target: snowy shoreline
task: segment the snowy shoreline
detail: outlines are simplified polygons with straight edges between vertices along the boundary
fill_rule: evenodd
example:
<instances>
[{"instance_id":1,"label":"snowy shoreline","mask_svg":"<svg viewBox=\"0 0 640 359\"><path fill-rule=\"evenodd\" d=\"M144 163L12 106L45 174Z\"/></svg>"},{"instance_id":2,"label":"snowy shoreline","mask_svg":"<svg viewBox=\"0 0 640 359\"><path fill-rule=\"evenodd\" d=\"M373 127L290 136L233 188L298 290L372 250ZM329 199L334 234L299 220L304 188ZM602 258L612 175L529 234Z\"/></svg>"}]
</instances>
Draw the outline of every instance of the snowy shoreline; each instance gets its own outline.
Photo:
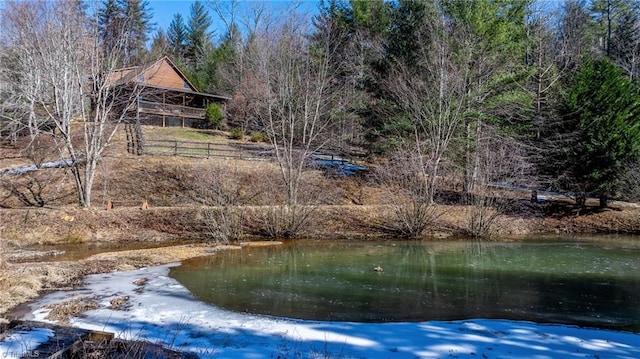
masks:
<instances>
[{"instance_id":1,"label":"snowy shoreline","mask_svg":"<svg viewBox=\"0 0 640 359\"><path fill-rule=\"evenodd\" d=\"M640 358L640 335L632 333L515 321L478 319L449 322L360 323L307 321L230 312L196 300L187 289L168 276L170 268L178 263L126 272L118 272L87 276L83 285L75 290L49 293L30 304L31 312L21 319L45 321L49 311L44 306L85 297L95 297L99 308L83 313L82 317L71 319L72 325L80 328L110 332L123 339L145 340L171 349L191 352L203 358L478 358ZM6 358L12 349L4 342L0 342L0 358ZM126 303L119 309L112 308L111 300L126 297ZM23 350L34 350L36 341Z\"/></svg>"}]
</instances>

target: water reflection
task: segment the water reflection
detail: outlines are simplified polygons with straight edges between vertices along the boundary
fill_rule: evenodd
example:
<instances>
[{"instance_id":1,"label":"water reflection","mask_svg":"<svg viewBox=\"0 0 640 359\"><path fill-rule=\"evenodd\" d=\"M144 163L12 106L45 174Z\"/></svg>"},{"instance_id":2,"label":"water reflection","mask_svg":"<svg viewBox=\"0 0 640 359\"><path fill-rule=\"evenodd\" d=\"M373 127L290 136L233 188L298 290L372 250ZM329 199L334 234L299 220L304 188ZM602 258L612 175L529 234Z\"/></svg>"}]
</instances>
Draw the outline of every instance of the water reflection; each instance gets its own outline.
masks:
<instances>
[{"instance_id":1,"label":"water reflection","mask_svg":"<svg viewBox=\"0 0 640 359\"><path fill-rule=\"evenodd\" d=\"M221 253L211 257L187 261L181 266L173 269L171 275L192 291L198 298L232 310L306 319L379 322L388 321L447 320L473 318L498 318L574 324L640 331L640 251L637 247L609 242L564 240L559 241L507 243L429 242L330 242L312 241L298 242L276 247L255 248ZM382 267L384 272L374 272L376 266Z\"/></svg>"}]
</instances>

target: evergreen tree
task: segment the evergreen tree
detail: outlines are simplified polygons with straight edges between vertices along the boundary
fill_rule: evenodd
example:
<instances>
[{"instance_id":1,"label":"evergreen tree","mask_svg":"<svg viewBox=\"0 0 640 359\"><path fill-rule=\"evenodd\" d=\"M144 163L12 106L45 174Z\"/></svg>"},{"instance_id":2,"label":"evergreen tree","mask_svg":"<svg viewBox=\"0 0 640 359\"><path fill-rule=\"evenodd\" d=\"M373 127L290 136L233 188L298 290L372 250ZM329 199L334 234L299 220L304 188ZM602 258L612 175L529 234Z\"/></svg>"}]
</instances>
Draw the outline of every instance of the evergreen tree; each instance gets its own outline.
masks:
<instances>
[{"instance_id":1,"label":"evergreen tree","mask_svg":"<svg viewBox=\"0 0 640 359\"><path fill-rule=\"evenodd\" d=\"M530 0L509 1L505 0L479 0L475 1L451 0L442 3L443 15L449 22L449 34L453 47L452 56L457 75L464 81L467 92L461 131L458 152L461 156L458 162L464 173L463 182L465 192L472 193L478 183L478 178L483 178L480 149L485 130L492 128L511 137L521 137L530 129L530 116L522 110L530 107L531 99L529 93L523 90L520 82L528 76L522 64L526 54L526 13Z\"/></svg>"},{"instance_id":2,"label":"evergreen tree","mask_svg":"<svg viewBox=\"0 0 640 359\"><path fill-rule=\"evenodd\" d=\"M126 64L135 64L141 62L146 52L146 43L149 39L149 33L153 27L151 21L153 15L151 11L147 0L120 0L120 8L121 6L124 21L126 42L125 49L125 60Z\"/></svg>"},{"instance_id":3,"label":"evergreen tree","mask_svg":"<svg viewBox=\"0 0 640 359\"><path fill-rule=\"evenodd\" d=\"M401 61L407 64L415 64L419 63L418 59L424 55L423 51L430 51L430 49L423 47L425 39L431 39L433 30L432 23L436 21L437 13L436 5L434 2L426 1L400 0L392 15L392 21L387 43L387 51L389 55L397 61Z\"/></svg>"},{"instance_id":4,"label":"evergreen tree","mask_svg":"<svg viewBox=\"0 0 640 359\"><path fill-rule=\"evenodd\" d=\"M122 12L117 0L104 0L102 5L98 10L98 24L102 42L103 49L108 52L112 52L123 34L123 28L124 26Z\"/></svg>"},{"instance_id":5,"label":"evergreen tree","mask_svg":"<svg viewBox=\"0 0 640 359\"><path fill-rule=\"evenodd\" d=\"M197 70L201 68L199 61L206 53L212 49L212 44L211 42L213 34L209 31L209 27L213 24L211 18L205 6L199 1L195 1L190 8L190 16L186 27L187 35L186 57L191 66L192 66Z\"/></svg>"},{"instance_id":6,"label":"evergreen tree","mask_svg":"<svg viewBox=\"0 0 640 359\"><path fill-rule=\"evenodd\" d=\"M171 22L167 31L167 38L172 54L176 60L180 60L180 61L184 59L187 40L187 30L182 16L180 13L176 13L173 18Z\"/></svg>"},{"instance_id":7,"label":"evergreen tree","mask_svg":"<svg viewBox=\"0 0 640 359\"><path fill-rule=\"evenodd\" d=\"M235 86L241 81L242 65L241 53L242 51L242 37L237 25L235 23L231 23L228 30L222 38L220 44L216 50L218 59L217 69L219 74L215 88L217 93L232 93Z\"/></svg>"},{"instance_id":8,"label":"evergreen tree","mask_svg":"<svg viewBox=\"0 0 640 359\"><path fill-rule=\"evenodd\" d=\"M168 54L170 47L168 39L163 30L159 28L153 38L151 45L151 57L156 59Z\"/></svg>"},{"instance_id":9,"label":"evergreen tree","mask_svg":"<svg viewBox=\"0 0 640 359\"><path fill-rule=\"evenodd\" d=\"M341 59L345 54L350 32L347 21L347 5L336 0L329 0L326 4L324 0L320 4L320 13L313 18L314 31L310 37L311 41L311 47L316 51L324 52L324 55L331 57L331 63L338 66L342 67L342 63ZM329 50L324 44L328 43Z\"/></svg>"},{"instance_id":10,"label":"evergreen tree","mask_svg":"<svg viewBox=\"0 0 640 359\"><path fill-rule=\"evenodd\" d=\"M637 85L625 77L621 70L607 58L595 61L590 60L583 63L576 74L563 106L563 121L548 132L556 139L555 146L548 149L546 173L558 179L559 188L576 192L577 203L583 205L588 194L600 196L602 205L606 204L606 199L619 190L619 179L627 162L637 159L640 148L640 90Z\"/></svg>"},{"instance_id":11,"label":"evergreen tree","mask_svg":"<svg viewBox=\"0 0 640 359\"><path fill-rule=\"evenodd\" d=\"M620 16L628 10L630 1L628 0L593 0L591 6L591 12L596 24L596 34L601 51L607 56L612 56L613 35L618 27Z\"/></svg>"},{"instance_id":12,"label":"evergreen tree","mask_svg":"<svg viewBox=\"0 0 640 359\"><path fill-rule=\"evenodd\" d=\"M121 48L124 53L123 60L123 65L135 64L141 61L146 52L146 43L149 38L148 35L152 28L151 20L152 16L147 0L105 0L98 12L98 22L104 50L108 52L113 52L115 47Z\"/></svg>"},{"instance_id":13,"label":"evergreen tree","mask_svg":"<svg viewBox=\"0 0 640 359\"><path fill-rule=\"evenodd\" d=\"M411 124L407 117L391 99L393 95L386 84L393 75L392 72L401 64L406 69L421 75L421 66L427 61L425 56L431 43L430 33L433 23L433 2L426 1L400 0L388 9L388 28L381 35L382 53L378 55L375 51L370 52L366 62L369 67L369 72L364 79L363 83L369 97L366 104L359 109L359 113L364 119L365 138L371 151L382 153L388 151L404 137L409 136L411 132Z\"/></svg>"}]
</instances>

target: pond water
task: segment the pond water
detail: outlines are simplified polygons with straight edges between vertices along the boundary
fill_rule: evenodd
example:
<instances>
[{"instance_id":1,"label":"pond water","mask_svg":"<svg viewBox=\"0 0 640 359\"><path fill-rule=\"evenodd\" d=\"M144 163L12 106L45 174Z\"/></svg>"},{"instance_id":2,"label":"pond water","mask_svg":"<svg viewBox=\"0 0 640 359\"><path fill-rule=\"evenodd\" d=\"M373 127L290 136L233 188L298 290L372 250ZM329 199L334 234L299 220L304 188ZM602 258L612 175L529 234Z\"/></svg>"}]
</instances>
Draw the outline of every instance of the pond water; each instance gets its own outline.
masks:
<instances>
[{"instance_id":1,"label":"pond water","mask_svg":"<svg viewBox=\"0 0 640 359\"><path fill-rule=\"evenodd\" d=\"M640 240L608 239L555 240L507 243L413 242L296 241L285 245L220 252L214 256L184 261L182 265L171 270L171 276L183 284L199 299L234 311L313 320L372 322L401 321L454 320L473 318L507 319L569 324L640 332ZM379 265L383 272L374 271Z\"/></svg>"}]
</instances>

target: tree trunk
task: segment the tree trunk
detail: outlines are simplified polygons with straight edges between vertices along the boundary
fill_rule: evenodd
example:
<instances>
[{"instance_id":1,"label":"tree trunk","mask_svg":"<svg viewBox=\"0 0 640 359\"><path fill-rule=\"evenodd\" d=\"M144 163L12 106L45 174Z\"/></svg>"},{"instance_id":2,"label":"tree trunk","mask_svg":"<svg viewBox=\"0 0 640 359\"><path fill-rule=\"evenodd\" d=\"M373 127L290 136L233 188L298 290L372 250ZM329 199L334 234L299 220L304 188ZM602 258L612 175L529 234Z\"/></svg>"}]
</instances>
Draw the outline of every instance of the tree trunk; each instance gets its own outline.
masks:
<instances>
[{"instance_id":1,"label":"tree trunk","mask_svg":"<svg viewBox=\"0 0 640 359\"><path fill-rule=\"evenodd\" d=\"M606 193L601 193L599 199L599 206L600 208L604 208L608 206L608 197Z\"/></svg>"},{"instance_id":2,"label":"tree trunk","mask_svg":"<svg viewBox=\"0 0 640 359\"><path fill-rule=\"evenodd\" d=\"M75 161L71 165L71 171L73 175L78 199L78 204L83 207L87 206L86 205L84 187L81 175L81 171L79 167L81 165Z\"/></svg>"}]
</instances>

